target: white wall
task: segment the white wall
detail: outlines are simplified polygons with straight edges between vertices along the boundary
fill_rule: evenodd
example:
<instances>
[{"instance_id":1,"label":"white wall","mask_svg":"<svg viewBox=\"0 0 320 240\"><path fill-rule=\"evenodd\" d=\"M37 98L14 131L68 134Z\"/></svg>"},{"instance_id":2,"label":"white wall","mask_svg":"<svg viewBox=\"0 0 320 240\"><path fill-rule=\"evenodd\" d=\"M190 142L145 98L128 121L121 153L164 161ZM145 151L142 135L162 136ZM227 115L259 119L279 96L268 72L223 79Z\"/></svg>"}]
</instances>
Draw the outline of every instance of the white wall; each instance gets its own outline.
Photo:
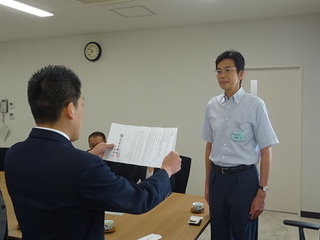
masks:
<instances>
[{"instance_id":1,"label":"white wall","mask_svg":"<svg viewBox=\"0 0 320 240\"><path fill-rule=\"evenodd\" d=\"M26 92L27 82L33 72L46 64L58 64L65 65L75 70L82 80L86 114L81 139L74 144L79 148L87 150L87 137L92 131L101 130L107 134L112 122L127 124L168 127L178 127L177 151L193 158L190 180L187 193L203 195L204 167L204 142L199 138L205 105L212 96L222 93L213 74L215 57L224 50L235 49L243 53L247 62L246 67L262 66L303 65L303 108L302 185L302 211L320 212L320 193L318 185L320 178L320 161L316 151L319 146L318 137L320 133L320 114L318 103L320 50L320 15L287 18L182 27L76 36L59 38L9 42L0 44L0 99L5 98L15 102L15 120L5 120L12 132L8 139L4 142L0 140L0 146L10 146L14 143L25 139L34 123L27 102ZM88 62L83 55L83 48L88 41L97 41L103 46L103 55L97 63ZM283 97L290 97L290 86L283 90Z\"/></svg>"}]
</instances>

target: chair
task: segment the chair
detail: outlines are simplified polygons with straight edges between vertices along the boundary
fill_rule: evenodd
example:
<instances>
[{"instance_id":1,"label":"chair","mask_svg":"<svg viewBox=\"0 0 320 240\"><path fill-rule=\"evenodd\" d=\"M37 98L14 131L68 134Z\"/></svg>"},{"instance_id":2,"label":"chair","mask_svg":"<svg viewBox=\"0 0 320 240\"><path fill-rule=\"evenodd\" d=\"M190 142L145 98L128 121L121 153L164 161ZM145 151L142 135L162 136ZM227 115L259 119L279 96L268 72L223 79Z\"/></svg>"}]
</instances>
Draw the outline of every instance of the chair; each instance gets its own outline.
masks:
<instances>
[{"instance_id":1,"label":"chair","mask_svg":"<svg viewBox=\"0 0 320 240\"><path fill-rule=\"evenodd\" d=\"M7 239L7 231L8 233L7 226L7 219L5 205L4 200L2 196L1 189L0 191L0 239L3 240Z\"/></svg>"},{"instance_id":2,"label":"chair","mask_svg":"<svg viewBox=\"0 0 320 240\"><path fill-rule=\"evenodd\" d=\"M181 160L182 160L181 165L181 170L175 174L174 175L175 186L173 192L181 193L185 193L186 191L188 181L190 172L191 164L191 158L189 157L184 156L180 156Z\"/></svg>"},{"instance_id":3,"label":"chair","mask_svg":"<svg viewBox=\"0 0 320 240\"><path fill-rule=\"evenodd\" d=\"M0 147L0 171L4 171L4 161L5 155L7 151L9 148L4 147Z\"/></svg>"},{"instance_id":4,"label":"chair","mask_svg":"<svg viewBox=\"0 0 320 240\"><path fill-rule=\"evenodd\" d=\"M0 240L6 240L8 236L7 237L8 232L7 225L7 218L5 204L2 194L1 189L0 187ZM4 158L8 148L0 148L0 171L4 171Z\"/></svg>"},{"instance_id":5,"label":"chair","mask_svg":"<svg viewBox=\"0 0 320 240\"><path fill-rule=\"evenodd\" d=\"M299 235L299 240L305 240L305 236L304 231L305 227L307 229L319 230L320 229L320 225L306 222L299 221L293 220L285 220L282 222L286 225L298 227Z\"/></svg>"},{"instance_id":6,"label":"chair","mask_svg":"<svg viewBox=\"0 0 320 240\"><path fill-rule=\"evenodd\" d=\"M4 200L0 189L0 240L21 240L20 238L12 237L13 236L8 236L8 226L7 219L6 208Z\"/></svg>"}]
</instances>

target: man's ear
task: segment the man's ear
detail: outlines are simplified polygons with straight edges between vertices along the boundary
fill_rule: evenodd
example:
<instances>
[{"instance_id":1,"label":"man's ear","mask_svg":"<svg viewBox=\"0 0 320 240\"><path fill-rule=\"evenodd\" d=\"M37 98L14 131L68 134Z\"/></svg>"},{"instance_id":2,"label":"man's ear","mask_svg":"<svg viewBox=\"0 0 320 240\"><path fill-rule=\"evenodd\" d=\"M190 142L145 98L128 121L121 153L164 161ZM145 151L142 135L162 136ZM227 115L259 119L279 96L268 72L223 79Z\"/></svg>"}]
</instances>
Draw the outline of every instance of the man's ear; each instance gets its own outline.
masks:
<instances>
[{"instance_id":1,"label":"man's ear","mask_svg":"<svg viewBox=\"0 0 320 240\"><path fill-rule=\"evenodd\" d=\"M72 119L74 118L75 110L74 104L71 102L67 104L64 109L65 115L67 118Z\"/></svg>"},{"instance_id":2,"label":"man's ear","mask_svg":"<svg viewBox=\"0 0 320 240\"><path fill-rule=\"evenodd\" d=\"M245 73L242 69L239 73L239 79L243 80Z\"/></svg>"}]
</instances>

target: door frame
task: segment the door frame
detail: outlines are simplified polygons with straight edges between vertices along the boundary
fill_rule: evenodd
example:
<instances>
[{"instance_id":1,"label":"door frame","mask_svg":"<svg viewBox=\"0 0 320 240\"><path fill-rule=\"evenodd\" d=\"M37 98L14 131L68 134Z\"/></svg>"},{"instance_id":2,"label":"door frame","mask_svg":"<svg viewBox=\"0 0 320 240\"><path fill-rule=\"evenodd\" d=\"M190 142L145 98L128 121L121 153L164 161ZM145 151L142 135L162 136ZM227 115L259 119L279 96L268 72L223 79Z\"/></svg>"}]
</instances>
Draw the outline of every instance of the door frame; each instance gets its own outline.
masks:
<instances>
[{"instance_id":1,"label":"door frame","mask_svg":"<svg viewBox=\"0 0 320 240\"><path fill-rule=\"evenodd\" d=\"M245 72L262 71L284 70L297 70L299 75L300 76L297 76L299 80L298 85L300 93L298 101L299 102L299 106L300 115L299 119L296 119L297 122L299 126L300 126L298 132L299 130L300 135L298 145L300 146L299 153L299 160L298 164L299 170L296 177L299 178L297 182L300 186L292 186L290 187L297 188L298 188L298 194L297 194L299 197L295 211L295 213L299 215L300 217L301 211L301 205L302 195L301 197L302 189L301 190L302 182L301 184L302 178L301 174L302 166L302 92L302 82L303 84L302 66L300 65L289 65L287 66L263 66L249 67L245 68ZM251 81L249 84L250 88L250 93L251 91ZM245 79L248 81L255 80L253 79ZM258 97L259 95L259 89L258 91ZM278 211L281 212L286 212L284 211Z\"/></svg>"}]
</instances>

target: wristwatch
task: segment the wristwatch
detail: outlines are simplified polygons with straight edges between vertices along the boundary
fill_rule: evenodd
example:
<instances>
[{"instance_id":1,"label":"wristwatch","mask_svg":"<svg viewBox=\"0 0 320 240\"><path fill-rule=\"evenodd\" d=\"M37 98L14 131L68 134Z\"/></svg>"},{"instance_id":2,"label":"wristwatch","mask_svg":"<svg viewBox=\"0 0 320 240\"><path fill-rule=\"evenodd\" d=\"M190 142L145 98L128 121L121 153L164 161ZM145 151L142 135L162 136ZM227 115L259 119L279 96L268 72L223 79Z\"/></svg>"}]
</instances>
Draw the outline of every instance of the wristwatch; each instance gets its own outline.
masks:
<instances>
[{"instance_id":1,"label":"wristwatch","mask_svg":"<svg viewBox=\"0 0 320 240\"><path fill-rule=\"evenodd\" d=\"M265 186L264 187L259 185L258 188L264 191L265 192L269 189L267 188L269 187Z\"/></svg>"}]
</instances>

